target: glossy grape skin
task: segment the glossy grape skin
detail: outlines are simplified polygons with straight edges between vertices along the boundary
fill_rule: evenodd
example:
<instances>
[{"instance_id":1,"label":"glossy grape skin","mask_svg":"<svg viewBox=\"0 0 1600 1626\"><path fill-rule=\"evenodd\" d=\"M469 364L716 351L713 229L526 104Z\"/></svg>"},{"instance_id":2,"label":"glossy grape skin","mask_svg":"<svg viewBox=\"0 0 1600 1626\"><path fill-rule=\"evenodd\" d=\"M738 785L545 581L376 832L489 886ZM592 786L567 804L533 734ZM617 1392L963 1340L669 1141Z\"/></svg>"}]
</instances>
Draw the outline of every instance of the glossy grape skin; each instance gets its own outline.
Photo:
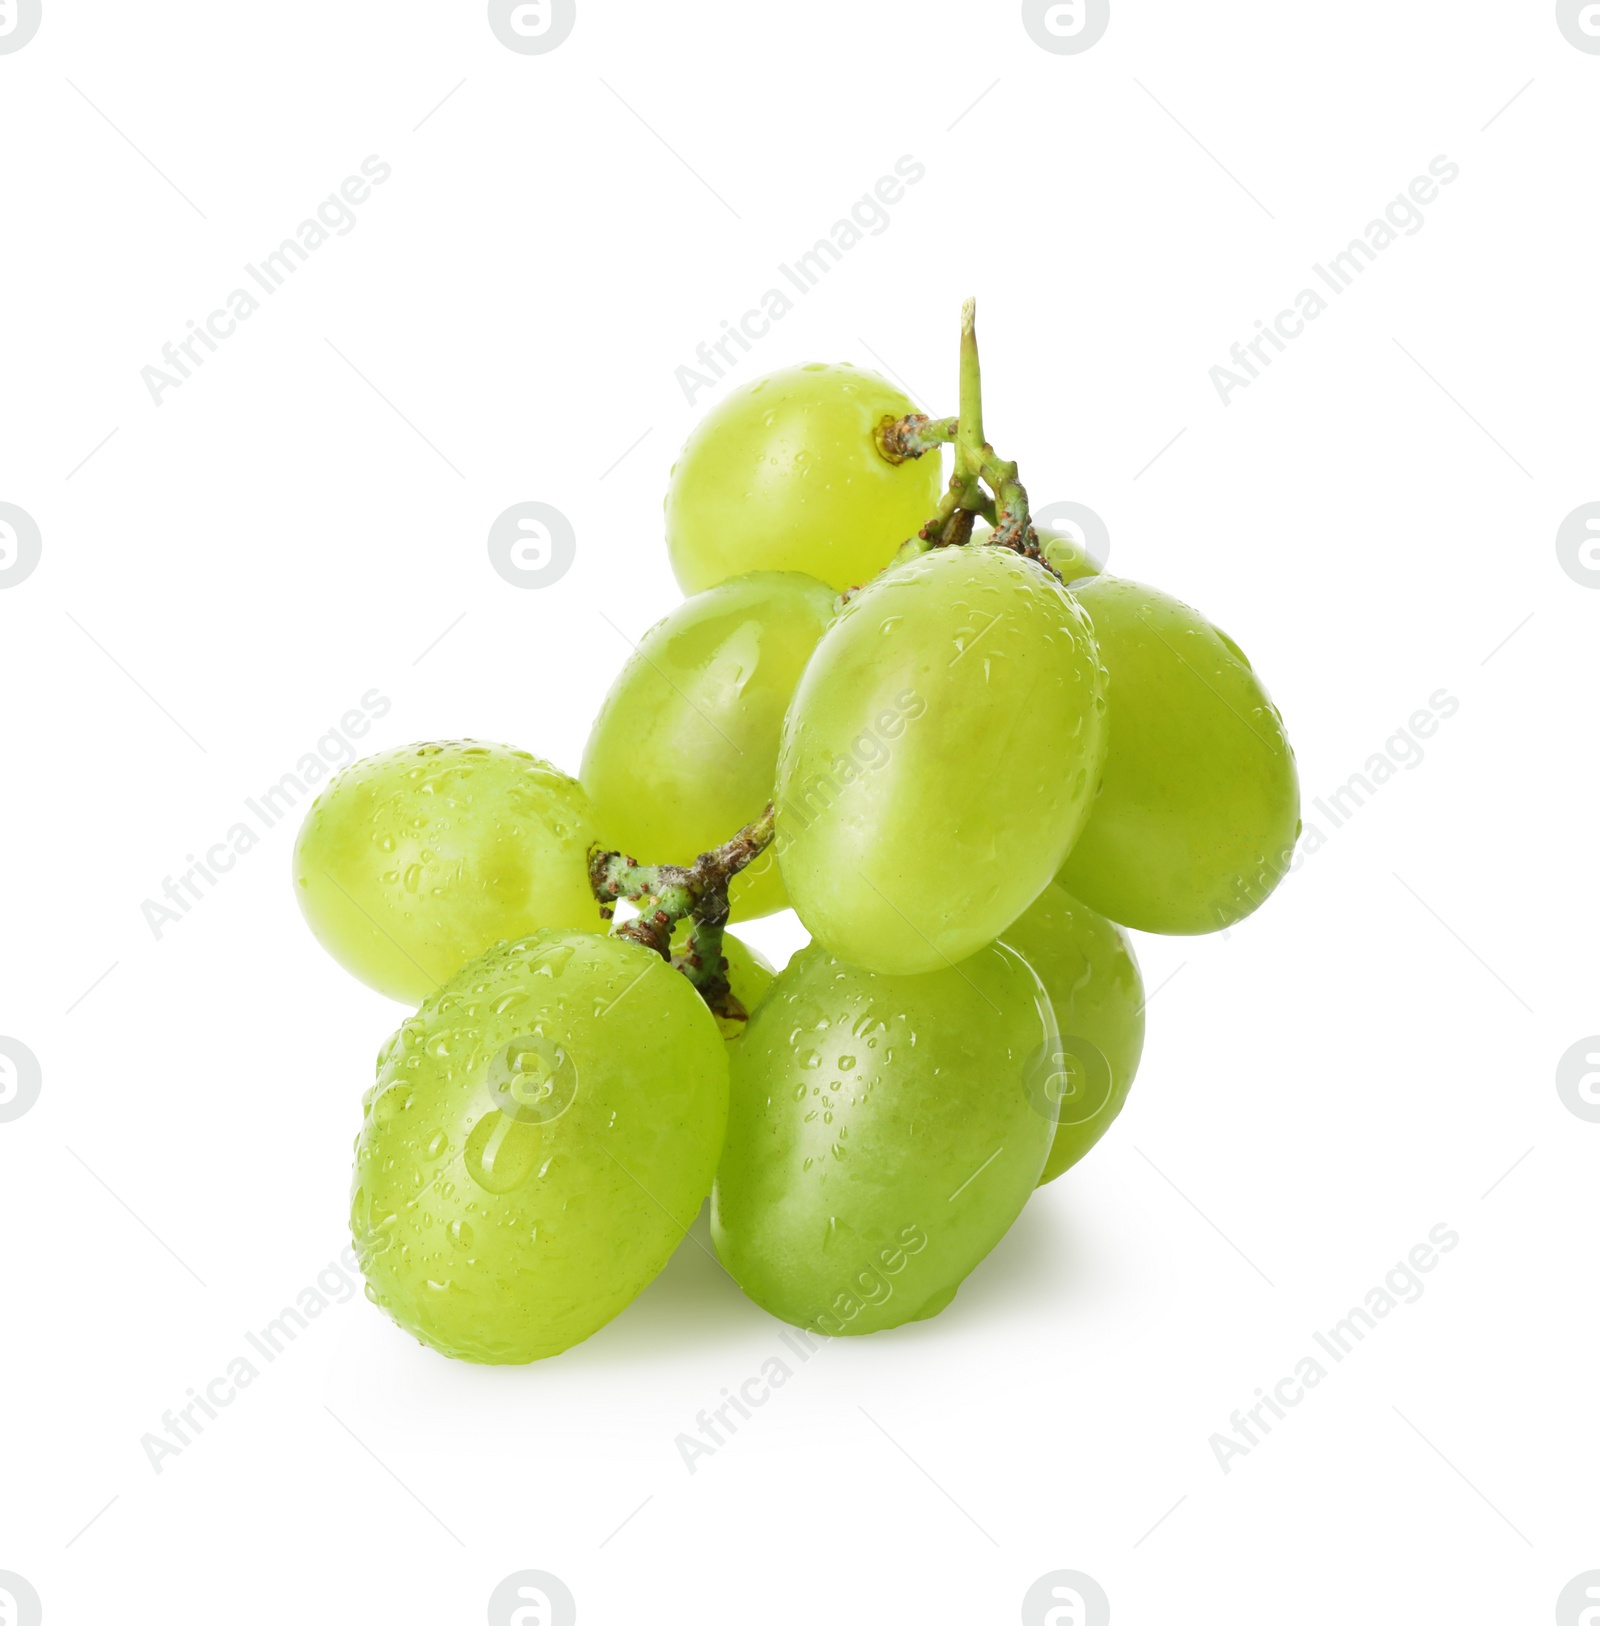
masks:
<instances>
[{"instance_id":1,"label":"glossy grape skin","mask_svg":"<svg viewBox=\"0 0 1600 1626\"><path fill-rule=\"evenodd\" d=\"M685 594L699 593L730 577L757 571L801 571L841 591L869 580L934 513L943 487L938 454L892 465L878 450L873 435L885 417L897 418L916 410L912 402L883 378L847 365L812 364L781 371L730 391L694 429L674 468L666 500L667 539L674 573Z\"/></svg>"},{"instance_id":2,"label":"glossy grape skin","mask_svg":"<svg viewBox=\"0 0 1600 1626\"><path fill-rule=\"evenodd\" d=\"M1004 548L941 548L906 562L853 597L823 638L803 677L787 718L779 761L776 844L786 889L804 925L832 954L870 970L907 976L949 966L999 936L1055 875L1089 813L1105 746L1104 680L1086 615L1044 568Z\"/></svg>"},{"instance_id":3,"label":"glossy grape skin","mask_svg":"<svg viewBox=\"0 0 1600 1626\"><path fill-rule=\"evenodd\" d=\"M629 1304L666 1263L708 1194L725 1130L728 1052L708 1011L687 980L650 951L623 939L567 930L548 930L489 951L426 1001L384 1047L356 1146L352 1232L371 1298L420 1340L450 1357L495 1364L519 1364L559 1353L592 1334Z\"/></svg>"},{"instance_id":4,"label":"glossy grape skin","mask_svg":"<svg viewBox=\"0 0 1600 1626\"><path fill-rule=\"evenodd\" d=\"M1089 613L1109 679L1110 731L1101 792L1085 828L1060 873L1062 886L1100 913L1133 929L1166 934L1197 934L1224 928L1258 908L1286 872L1301 825L1296 763L1279 713L1237 646L1189 606L1141 584L1105 575L1074 586L1072 594Z\"/></svg>"},{"instance_id":5,"label":"glossy grape skin","mask_svg":"<svg viewBox=\"0 0 1600 1626\"><path fill-rule=\"evenodd\" d=\"M1051 1001L1061 1039L1057 1092L1062 1104L1054 1142L1039 1184L1045 1185L1081 1159L1097 1143L1121 1111L1136 1074L1144 1042L1144 985L1128 932L1093 911L1052 882L1027 911L1006 930L1002 941L1022 955L1039 977Z\"/></svg>"},{"instance_id":6,"label":"glossy grape skin","mask_svg":"<svg viewBox=\"0 0 1600 1626\"><path fill-rule=\"evenodd\" d=\"M732 579L683 602L644 636L613 685L594 723L580 774L607 842L648 863L689 863L758 817L772 796L782 722L802 671L833 615L835 592L813 578L794 573L763 572ZM775 858L770 849L733 880L730 893L734 919L756 918L788 906Z\"/></svg>"},{"instance_id":7,"label":"glossy grape skin","mask_svg":"<svg viewBox=\"0 0 1600 1626\"><path fill-rule=\"evenodd\" d=\"M748 1296L781 1320L829 1335L878 1331L937 1314L1015 1220L1044 1169L1055 1127L1038 1090L1041 1060L1058 1040L1048 999L1022 957L995 943L957 966L916 977L884 977L844 964L815 944L801 951L778 977L743 1039L733 1046L728 1135L713 1194L712 1234L719 1257Z\"/></svg>"},{"instance_id":8,"label":"glossy grape skin","mask_svg":"<svg viewBox=\"0 0 1600 1626\"><path fill-rule=\"evenodd\" d=\"M344 968L383 994L412 1005L489 947L551 925L604 929L587 876L587 850L598 838L587 797L579 784L544 761L510 747L465 740L400 747L359 761L340 774L318 797L300 830L293 859L296 896L315 937Z\"/></svg>"}]
</instances>

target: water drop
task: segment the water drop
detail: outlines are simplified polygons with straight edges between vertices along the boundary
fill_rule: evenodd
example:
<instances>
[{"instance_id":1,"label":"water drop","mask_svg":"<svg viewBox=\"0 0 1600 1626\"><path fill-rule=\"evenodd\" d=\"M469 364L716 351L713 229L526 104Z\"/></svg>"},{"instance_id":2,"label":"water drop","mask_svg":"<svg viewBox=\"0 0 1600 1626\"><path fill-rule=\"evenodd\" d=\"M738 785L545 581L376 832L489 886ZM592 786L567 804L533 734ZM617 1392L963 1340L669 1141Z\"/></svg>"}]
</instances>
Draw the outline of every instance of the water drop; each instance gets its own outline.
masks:
<instances>
[{"instance_id":1,"label":"water drop","mask_svg":"<svg viewBox=\"0 0 1600 1626\"><path fill-rule=\"evenodd\" d=\"M520 1188L529 1178L542 1149L543 1137L538 1125L518 1122L500 1111L490 1111L476 1124L468 1138L464 1159L469 1176L483 1189L495 1195L505 1195Z\"/></svg>"}]
</instances>

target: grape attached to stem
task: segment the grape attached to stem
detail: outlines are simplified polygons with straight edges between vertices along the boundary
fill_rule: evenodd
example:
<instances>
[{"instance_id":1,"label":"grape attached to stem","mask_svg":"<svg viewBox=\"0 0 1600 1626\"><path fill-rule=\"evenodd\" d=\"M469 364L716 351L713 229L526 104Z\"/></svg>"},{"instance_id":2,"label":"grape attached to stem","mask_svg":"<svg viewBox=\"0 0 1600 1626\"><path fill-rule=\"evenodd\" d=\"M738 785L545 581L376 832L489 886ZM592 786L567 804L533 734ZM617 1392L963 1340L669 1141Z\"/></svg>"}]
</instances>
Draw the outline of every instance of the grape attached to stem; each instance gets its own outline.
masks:
<instances>
[{"instance_id":1,"label":"grape attached to stem","mask_svg":"<svg viewBox=\"0 0 1600 1626\"><path fill-rule=\"evenodd\" d=\"M676 578L686 594L699 593L729 578L757 571L798 571L824 581L837 592L867 580L884 566L937 500L940 484L939 458L891 461L878 444L883 425L911 414L913 407L905 395L877 375L846 365L813 364L778 372L731 391L694 429L673 471L666 501L667 541Z\"/></svg>"},{"instance_id":2,"label":"grape attached to stem","mask_svg":"<svg viewBox=\"0 0 1600 1626\"><path fill-rule=\"evenodd\" d=\"M378 753L347 768L318 796L299 833L293 860L296 896L315 936L343 967L380 992L412 1006L491 946L550 926L599 927L586 873L586 854L598 835L583 787L544 761L509 747L468 740L415 745Z\"/></svg>"},{"instance_id":3,"label":"grape attached to stem","mask_svg":"<svg viewBox=\"0 0 1600 1626\"><path fill-rule=\"evenodd\" d=\"M1087 619L1060 584L1038 563L1003 547L939 547L894 569L853 597L820 643L799 687L785 726L778 776L779 863L790 899L810 933L840 958L873 971L906 975L946 968L998 937L1056 874L1089 814L1105 747L1104 680Z\"/></svg>"},{"instance_id":4,"label":"grape attached to stem","mask_svg":"<svg viewBox=\"0 0 1600 1626\"><path fill-rule=\"evenodd\" d=\"M609 692L590 734L580 774L607 840L625 849L683 865L758 814L772 796L783 719L801 674L834 613L834 591L809 576L772 572L731 579L682 603L646 633ZM729 892L733 919L755 918L788 905L773 855L767 852L736 877Z\"/></svg>"}]
</instances>

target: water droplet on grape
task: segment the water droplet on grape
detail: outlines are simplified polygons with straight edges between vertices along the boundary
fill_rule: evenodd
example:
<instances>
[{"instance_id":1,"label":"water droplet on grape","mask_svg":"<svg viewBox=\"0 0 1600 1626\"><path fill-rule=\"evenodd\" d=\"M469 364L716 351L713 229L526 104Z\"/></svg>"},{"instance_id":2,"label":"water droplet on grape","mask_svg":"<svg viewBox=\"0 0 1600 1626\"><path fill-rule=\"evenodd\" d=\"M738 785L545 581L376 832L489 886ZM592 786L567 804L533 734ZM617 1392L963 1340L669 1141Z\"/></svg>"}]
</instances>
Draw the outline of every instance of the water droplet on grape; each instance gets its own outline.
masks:
<instances>
[{"instance_id":1,"label":"water droplet on grape","mask_svg":"<svg viewBox=\"0 0 1600 1626\"><path fill-rule=\"evenodd\" d=\"M401 1101L407 1093L403 1086L393 1085L378 1092L372 1102L370 1115L376 1124L383 1125L392 1121L398 1114L401 1109Z\"/></svg>"},{"instance_id":2,"label":"water droplet on grape","mask_svg":"<svg viewBox=\"0 0 1600 1626\"><path fill-rule=\"evenodd\" d=\"M542 1147L542 1137L538 1125L518 1122L500 1111L491 1111L474 1126L468 1139L464 1159L467 1171L476 1184L493 1195L505 1195L519 1188L530 1178Z\"/></svg>"}]
</instances>

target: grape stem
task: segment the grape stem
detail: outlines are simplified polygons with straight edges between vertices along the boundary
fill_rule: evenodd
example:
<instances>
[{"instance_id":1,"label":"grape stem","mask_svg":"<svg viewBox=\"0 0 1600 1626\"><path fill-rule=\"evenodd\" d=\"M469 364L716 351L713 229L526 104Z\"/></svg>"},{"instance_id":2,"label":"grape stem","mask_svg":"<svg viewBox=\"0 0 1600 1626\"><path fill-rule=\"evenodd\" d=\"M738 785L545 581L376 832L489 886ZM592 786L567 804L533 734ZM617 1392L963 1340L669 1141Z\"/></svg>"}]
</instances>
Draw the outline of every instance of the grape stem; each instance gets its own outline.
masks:
<instances>
[{"instance_id":1,"label":"grape stem","mask_svg":"<svg viewBox=\"0 0 1600 1626\"><path fill-rule=\"evenodd\" d=\"M949 485L936 513L901 550L900 559L940 546L965 545L970 539L975 518L986 518L993 528L985 544L1006 547L1051 568L1043 558L1038 537L1030 518L1028 496L1019 478L1017 464L1000 459L984 435L980 360L975 321L975 300L968 299L963 306L960 351L960 414L955 418L932 419L920 413L881 423L875 437L880 451L892 464L919 457L948 443L954 447L954 466Z\"/></svg>"},{"instance_id":2,"label":"grape stem","mask_svg":"<svg viewBox=\"0 0 1600 1626\"><path fill-rule=\"evenodd\" d=\"M952 443L956 437L958 422L956 418L933 420L922 414L912 413L898 420L886 416L874 434L878 448L887 461L896 465L919 457L941 445Z\"/></svg>"},{"instance_id":3,"label":"grape stem","mask_svg":"<svg viewBox=\"0 0 1600 1626\"><path fill-rule=\"evenodd\" d=\"M661 956L688 978L716 1017L743 1022L749 1016L731 990L722 939L729 915L730 880L769 847L774 835L775 809L769 802L762 815L723 844L702 854L690 865L643 865L621 852L592 849L588 857L591 885L605 918L614 920L616 901L625 898L637 906L638 916L612 926L612 934L638 943ZM674 928L683 920L692 922L688 943L675 957L672 951Z\"/></svg>"}]
</instances>

